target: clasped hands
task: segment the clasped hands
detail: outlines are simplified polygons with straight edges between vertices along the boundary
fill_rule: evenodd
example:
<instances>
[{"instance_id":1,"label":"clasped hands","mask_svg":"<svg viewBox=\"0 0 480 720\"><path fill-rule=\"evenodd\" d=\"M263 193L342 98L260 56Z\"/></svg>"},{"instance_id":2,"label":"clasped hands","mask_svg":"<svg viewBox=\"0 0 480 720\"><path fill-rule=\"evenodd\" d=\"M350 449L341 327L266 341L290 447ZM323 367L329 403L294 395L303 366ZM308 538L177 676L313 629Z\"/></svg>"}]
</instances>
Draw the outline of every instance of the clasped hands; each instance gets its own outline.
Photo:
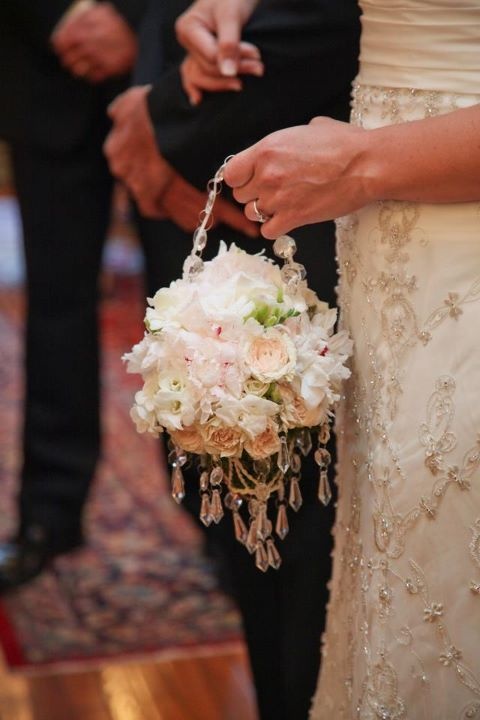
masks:
<instances>
[{"instance_id":1,"label":"clasped hands","mask_svg":"<svg viewBox=\"0 0 480 720\"><path fill-rule=\"evenodd\" d=\"M73 75L95 83L101 82L111 77L127 74L133 66L137 52L137 42L135 34L121 14L108 2L89 2L89 0L82 0L74 5L61 20L51 36L51 45L64 67Z\"/></svg>"},{"instance_id":2,"label":"clasped hands","mask_svg":"<svg viewBox=\"0 0 480 720\"><path fill-rule=\"evenodd\" d=\"M133 87L121 95L110 105L109 115L113 123L113 127L105 143L104 148L112 173L124 183L136 201L140 211L144 216L159 219L168 217L185 231L191 232L197 227L200 213L206 203L206 193L201 192L185 180L159 153L147 106L147 96L150 86ZM219 197L216 201L214 215L215 224L224 223L252 237L258 236L257 227L234 205Z\"/></svg>"},{"instance_id":3,"label":"clasped hands","mask_svg":"<svg viewBox=\"0 0 480 720\"><path fill-rule=\"evenodd\" d=\"M126 185L144 216L158 219L167 217L184 230L190 232L197 227L200 213L205 205L207 196L189 183L163 158L159 151L147 107L147 97L150 87L134 87L121 95L110 105L109 112L113 127L105 143L104 148L112 173ZM239 41L236 58L221 71L216 44L209 48L206 57L188 54L181 65L180 72L184 89L192 105L199 105L204 92L241 91L242 87L241 75L246 74L261 76L264 70L259 51L254 45ZM250 237L258 237L258 225L248 219L239 208L219 196L216 201L213 217L214 224L224 223Z\"/></svg>"}]
</instances>

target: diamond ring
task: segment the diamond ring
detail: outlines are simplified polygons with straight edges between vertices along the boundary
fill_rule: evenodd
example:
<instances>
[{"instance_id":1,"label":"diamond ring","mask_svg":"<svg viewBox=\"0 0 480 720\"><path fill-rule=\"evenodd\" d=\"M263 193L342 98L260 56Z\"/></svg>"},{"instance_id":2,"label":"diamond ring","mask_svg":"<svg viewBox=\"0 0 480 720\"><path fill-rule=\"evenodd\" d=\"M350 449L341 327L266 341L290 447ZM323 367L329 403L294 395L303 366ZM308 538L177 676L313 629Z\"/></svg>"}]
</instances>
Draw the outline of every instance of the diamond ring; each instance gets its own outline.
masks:
<instances>
[{"instance_id":1,"label":"diamond ring","mask_svg":"<svg viewBox=\"0 0 480 720\"><path fill-rule=\"evenodd\" d=\"M269 216L265 214L258 208L257 203L257 199L253 200L253 209L255 213L257 221L260 223L264 223L271 219L272 216Z\"/></svg>"}]
</instances>

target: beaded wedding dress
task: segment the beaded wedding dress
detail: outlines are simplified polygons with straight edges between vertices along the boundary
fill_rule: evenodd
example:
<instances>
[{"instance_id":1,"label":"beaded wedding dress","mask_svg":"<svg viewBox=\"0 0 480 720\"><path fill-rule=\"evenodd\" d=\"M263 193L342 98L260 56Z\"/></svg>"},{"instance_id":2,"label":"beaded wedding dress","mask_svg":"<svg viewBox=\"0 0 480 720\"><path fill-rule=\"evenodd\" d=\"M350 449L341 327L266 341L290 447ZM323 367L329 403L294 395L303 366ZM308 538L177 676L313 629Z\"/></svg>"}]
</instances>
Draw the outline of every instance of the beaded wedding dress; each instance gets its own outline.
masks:
<instances>
[{"instance_id":1,"label":"beaded wedding dress","mask_svg":"<svg viewBox=\"0 0 480 720\"><path fill-rule=\"evenodd\" d=\"M381 202L340 220L337 227L342 320L355 342L352 372L337 419L339 452L339 500L335 539L334 566L322 671L311 714L312 720L458 720L480 717L480 202L443 205ZM480 0L363 0L361 67L354 89L352 122L367 128L429 117L480 103Z\"/></svg>"}]
</instances>

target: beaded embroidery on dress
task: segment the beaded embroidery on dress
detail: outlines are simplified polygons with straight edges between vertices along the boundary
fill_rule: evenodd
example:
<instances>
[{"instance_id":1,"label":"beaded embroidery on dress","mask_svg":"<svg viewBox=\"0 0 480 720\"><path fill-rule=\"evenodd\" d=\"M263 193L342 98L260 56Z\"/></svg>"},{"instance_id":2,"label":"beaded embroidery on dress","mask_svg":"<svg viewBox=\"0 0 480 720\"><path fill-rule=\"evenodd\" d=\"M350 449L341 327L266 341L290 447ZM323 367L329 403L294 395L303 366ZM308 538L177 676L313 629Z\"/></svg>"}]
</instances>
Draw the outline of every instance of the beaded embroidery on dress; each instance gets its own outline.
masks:
<instances>
[{"instance_id":1,"label":"beaded embroidery on dress","mask_svg":"<svg viewBox=\"0 0 480 720\"><path fill-rule=\"evenodd\" d=\"M345 398L337 415L339 500L335 536L334 569L321 675L310 720L455 720L480 719L480 369L480 203L433 205L386 201L370 206L337 222L342 322L355 342L352 375L345 388ZM372 0L363 3L361 68L353 94L352 123L368 128L427 117L480 103L480 3L457 0Z\"/></svg>"}]
</instances>

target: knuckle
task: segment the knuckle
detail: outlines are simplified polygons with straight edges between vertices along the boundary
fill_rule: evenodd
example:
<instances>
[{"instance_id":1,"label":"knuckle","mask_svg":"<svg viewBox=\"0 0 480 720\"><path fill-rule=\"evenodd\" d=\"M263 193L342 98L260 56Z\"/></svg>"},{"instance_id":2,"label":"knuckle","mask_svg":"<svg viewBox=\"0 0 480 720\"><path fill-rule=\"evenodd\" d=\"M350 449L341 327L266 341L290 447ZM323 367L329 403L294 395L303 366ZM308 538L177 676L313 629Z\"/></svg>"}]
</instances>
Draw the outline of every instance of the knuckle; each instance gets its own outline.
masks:
<instances>
[{"instance_id":1,"label":"knuckle","mask_svg":"<svg viewBox=\"0 0 480 720\"><path fill-rule=\"evenodd\" d=\"M281 184L283 177L283 172L279 165L271 159L267 159L260 173L261 181L268 186L277 186Z\"/></svg>"}]
</instances>

